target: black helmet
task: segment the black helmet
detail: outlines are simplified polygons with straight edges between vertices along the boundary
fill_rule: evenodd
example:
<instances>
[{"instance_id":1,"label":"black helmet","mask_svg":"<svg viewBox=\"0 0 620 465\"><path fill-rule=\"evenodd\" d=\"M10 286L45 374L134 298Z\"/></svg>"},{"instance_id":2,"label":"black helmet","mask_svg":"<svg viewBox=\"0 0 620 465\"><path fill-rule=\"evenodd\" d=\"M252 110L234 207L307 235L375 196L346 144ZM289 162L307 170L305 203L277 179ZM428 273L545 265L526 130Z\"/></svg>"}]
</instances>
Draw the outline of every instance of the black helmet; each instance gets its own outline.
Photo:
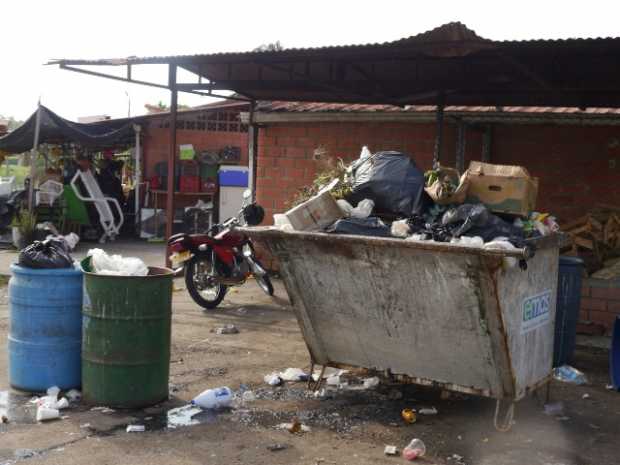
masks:
<instances>
[{"instance_id":1,"label":"black helmet","mask_svg":"<svg viewBox=\"0 0 620 465\"><path fill-rule=\"evenodd\" d=\"M243 216L248 226L255 226L259 224L263 221L265 214L264 209L260 206L255 204L251 204L246 206L243 210Z\"/></svg>"}]
</instances>

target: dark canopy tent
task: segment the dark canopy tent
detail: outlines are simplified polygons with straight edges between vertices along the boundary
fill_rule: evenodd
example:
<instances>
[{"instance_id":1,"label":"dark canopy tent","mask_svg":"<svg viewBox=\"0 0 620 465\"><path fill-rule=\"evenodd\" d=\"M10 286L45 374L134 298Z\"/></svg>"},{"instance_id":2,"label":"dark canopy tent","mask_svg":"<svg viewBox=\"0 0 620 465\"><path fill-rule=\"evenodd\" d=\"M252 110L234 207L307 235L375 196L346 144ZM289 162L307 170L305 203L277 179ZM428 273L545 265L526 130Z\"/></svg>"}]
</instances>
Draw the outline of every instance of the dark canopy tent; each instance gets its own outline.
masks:
<instances>
[{"instance_id":1,"label":"dark canopy tent","mask_svg":"<svg viewBox=\"0 0 620 465\"><path fill-rule=\"evenodd\" d=\"M127 119L104 121L95 123L85 124L72 122L59 116L44 106L40 106L40 125L39 144L49 143L56 144L73 142L90 149L103 149L121 145L129 145L135 139L133 125L136 121ZM0 139L0 151L11 153L22 153L32 149L34 145L37 120L37 111L35 111L24 124Z\"/></svg>"}]
</instances>

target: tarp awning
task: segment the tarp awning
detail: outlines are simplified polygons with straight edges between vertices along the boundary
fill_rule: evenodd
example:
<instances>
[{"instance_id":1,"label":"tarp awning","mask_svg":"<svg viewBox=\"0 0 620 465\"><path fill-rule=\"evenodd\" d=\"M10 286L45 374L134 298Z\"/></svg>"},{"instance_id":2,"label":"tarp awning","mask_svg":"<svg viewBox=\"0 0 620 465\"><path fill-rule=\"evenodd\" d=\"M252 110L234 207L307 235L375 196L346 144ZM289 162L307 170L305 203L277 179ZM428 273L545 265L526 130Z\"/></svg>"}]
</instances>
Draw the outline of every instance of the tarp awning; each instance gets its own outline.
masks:
<instances>
[{"instance_id":1,"label":"tarp awning","mask_svg":"<svg viewBox=\"0 0 620 465\"><path fill-rule=\"evenodd\" d=\"M136 119L120 119L86 124L72 122L61 117L44 106L40 106L41 113L39 143L46 144L76 143L90 149L103 149L131 143L134 136L133 125ZM36 126L37 112L35 111L21 126L0 139L0 151L11 153L23 153L33 148Z\"/></svg>"}]
</instances>

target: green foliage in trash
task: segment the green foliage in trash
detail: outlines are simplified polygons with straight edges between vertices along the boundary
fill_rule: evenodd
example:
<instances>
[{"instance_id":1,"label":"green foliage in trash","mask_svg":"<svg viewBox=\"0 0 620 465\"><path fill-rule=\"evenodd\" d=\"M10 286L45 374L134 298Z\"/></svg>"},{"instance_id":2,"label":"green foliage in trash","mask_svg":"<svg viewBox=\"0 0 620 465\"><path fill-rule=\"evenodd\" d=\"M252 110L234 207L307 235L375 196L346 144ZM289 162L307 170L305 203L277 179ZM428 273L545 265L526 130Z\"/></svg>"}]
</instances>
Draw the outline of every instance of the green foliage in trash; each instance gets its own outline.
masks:
<instances>
[{"instance_id":1,"label":"green foliage in trash","mask_svg":"<svg viewBox=\"0 0 620 465\"><path fill-rule=\"evenodd\" d=\"M322 188L326 186L334 179L339 179L338 183L331 191L334 198L339 199L344 198L350 194L352 190L351 182L347 174L347 167L342 159L338 158L327 158L320 167L312 184L301 188L289 203L291 207L298 205L308 200L317 194Z\"/></svg>"},{"instance_id":2,"label":"green foliage in trash","mask_svg":"<svg viewBox=\"0 0 620 465\"><path fill-rule=\"evenodd\" d=\"M430 187L437 182L441 182L441 190L446 196L454 193L459 186L458 179L450 176L445 176L441 168L437 169L433 169L426 171L424 175L425 179L425 186Z\"/></svg>"}]
</instances>

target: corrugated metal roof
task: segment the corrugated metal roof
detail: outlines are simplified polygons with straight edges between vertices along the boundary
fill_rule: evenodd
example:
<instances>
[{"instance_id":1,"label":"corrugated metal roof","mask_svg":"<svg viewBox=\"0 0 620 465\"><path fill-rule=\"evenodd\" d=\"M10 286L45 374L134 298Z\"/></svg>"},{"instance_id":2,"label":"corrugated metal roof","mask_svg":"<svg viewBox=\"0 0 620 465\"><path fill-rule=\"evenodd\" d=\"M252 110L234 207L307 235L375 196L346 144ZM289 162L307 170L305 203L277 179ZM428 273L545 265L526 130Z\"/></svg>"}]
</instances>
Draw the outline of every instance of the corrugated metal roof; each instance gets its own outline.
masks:
<instances>
[{"instance_id":1,"label":"corrugated metal roof","mask_svg":"<svg viewBox=\"0 0 620 465\"><path fill-rule=\"evenodd\" d=\"M468 43L480 45L537 45L581 42L585 43L612 40L620 41L620 37L573 38L553 39L507 40L497 41L480 37L472 30L460 22L451 22L425 32L392 41L357 44L296 48L286 48L282 50L249 51L239 52L222 52L206 54L155 56L95 59L90 60L72 59L53 59L47 64L85 65L119 65L149 63L160 63L192 61L214 58L223 58L257 56L262 56L266 57L299 52L300 54L328 51L351 51L364 48L376 48L396 46L405 46L409 44L423 44Z\"/></svg>"},{"instance_id":2,"label":"corrugated metal roof","mask_svg":"<svg viewBox=\"0 0 620 465\"><path fill-rule=\"evenodd\" d=\"M256 110L263 112L315 113L320 112L365 113L405 112L418 113L431 113L436 111L437 107L430 105L422 105L401 107L389 105L346 104L311 102L262 101L257 104ZM443 111L457 113L496 113L519 114L534 114L539 115L543 114L590 115L620 115L620 108L588 108L584 110L574 107L533 107L515 106L498 108L493 106L446 106Z\"/></svg>"}]
</instances>

